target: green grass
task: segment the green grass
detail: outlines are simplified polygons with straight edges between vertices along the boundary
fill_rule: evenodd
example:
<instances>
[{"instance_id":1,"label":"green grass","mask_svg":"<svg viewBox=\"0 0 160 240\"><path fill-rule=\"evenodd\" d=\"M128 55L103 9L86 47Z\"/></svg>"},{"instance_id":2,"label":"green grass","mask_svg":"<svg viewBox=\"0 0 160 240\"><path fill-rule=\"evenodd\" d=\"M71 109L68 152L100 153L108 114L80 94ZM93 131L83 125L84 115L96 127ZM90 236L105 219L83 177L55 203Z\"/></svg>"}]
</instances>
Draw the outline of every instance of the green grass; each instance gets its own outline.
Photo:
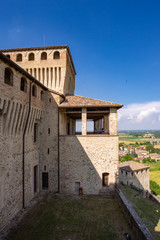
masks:
<instances>
[{"instance_id":1,"label":"green grass","mask_svg":"<svg viewBox=\"0 0 160 240\"><path fill-rule=\"evenodd\" d=\"M155 181L160 187L160 171L151 171L150 174L150 180Z\"/></svg>"},{"instance_id":2,"label":"green grass","mask_svg":"<svg viewBox=\"0 0 160 240\"><path fill-rule=\"evenodd\" d=\"M155 171L160 171L160 162L154 162L152 163L148 163L150 166L150 172Z\"/></svg>"},{"instance_id":3,"label":"green grass","mask_svg":"<svg viewBox=\"0 0 160 240\"><path fill-rule=\"evenodd\" d=\"M30 211L24 218L17 228L13 229L6 239L9 240L53 240L74 239L79 240L84 239L91 240L120 240L124 239L124 232L130 232L134 240L135 238L127 222L126 221L117 201L117 199L103 199L96 196L89 196L76 199L68 196L53 196L49 195L51 196L45 198L42 202L33 207Z\"/></svg>"},{"instance_id":4,"label":"green grass","mask_svg":"<svg viewBox=\"0 0 160 240\"><path fill-rule=\"evenodd\" d=\"M126 186L122 185L122 189L124 193L130 202L132 203L133 207L142 220L148 228L155 239L158 240L160 239L160 204L154 202L147 198L142 198L142 196L136 191Z\"/></svg>"}]
</instances>

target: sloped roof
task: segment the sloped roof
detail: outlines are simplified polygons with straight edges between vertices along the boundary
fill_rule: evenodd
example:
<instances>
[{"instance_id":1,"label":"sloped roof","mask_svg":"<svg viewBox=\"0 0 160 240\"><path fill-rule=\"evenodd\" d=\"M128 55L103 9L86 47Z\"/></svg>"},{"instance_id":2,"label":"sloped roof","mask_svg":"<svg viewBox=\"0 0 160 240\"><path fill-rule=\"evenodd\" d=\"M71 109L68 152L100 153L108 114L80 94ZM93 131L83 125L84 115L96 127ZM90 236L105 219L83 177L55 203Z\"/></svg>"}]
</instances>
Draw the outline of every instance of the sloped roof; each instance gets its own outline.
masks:
<instances>
[{"instance_id":1,"label":"sloped roof","mask_svg":"<svg viewBox=\"0 0 160 240\"><path fill-rule=\"evenodd\" d=\"M123 105L116 103L114 103L106 101L99 100L86 97L74 95L70 95L72 96L67 96L66 95L65 100L62 101L59 106L61 108L68 108L85 107L110 107L121 108Z\"/></svg>"},{"instance_id":2,"label":"sloped roof","mask_svg":"<svg viewBox=\"0 0 160 240\"><path fill-rule=\"evenodd\" d=\"M144 169L150 168L150 166L148 165L144 165L144 164L132 161L129 161L121 163L119 165L120 170L124 170L130 172L131 172Z\"/></svg>"}]
</instances>

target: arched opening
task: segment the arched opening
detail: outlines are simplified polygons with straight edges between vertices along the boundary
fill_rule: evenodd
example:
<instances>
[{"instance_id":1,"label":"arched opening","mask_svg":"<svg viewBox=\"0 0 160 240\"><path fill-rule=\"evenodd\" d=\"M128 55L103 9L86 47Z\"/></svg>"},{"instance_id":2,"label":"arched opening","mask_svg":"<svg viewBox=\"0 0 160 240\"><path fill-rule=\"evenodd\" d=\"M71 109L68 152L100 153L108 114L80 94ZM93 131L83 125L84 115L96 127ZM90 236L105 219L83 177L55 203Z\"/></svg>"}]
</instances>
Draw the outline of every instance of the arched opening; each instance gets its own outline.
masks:
<instances>
[{"instance_id":1,"label":"arched opening","mask_svg":"<svg viewBox=\"0 0 160 240\"><path fill-rule=\"evenodd\" d=\"M36 97L37 95L37 89L35 85L33 85L32 88L32 96Z\"/></svg>"},{"instance_id":2,"label":"arched opening","mask_svg":"<svg viewBox=\"0 0 160 240\"><path fill-rule=\"evenodd\" d=\"M41 55L41 60L47 60L47 53L46 52L42 52Z\"/></svg>"},{"instance_id":3,"label":"arched opening","mask_svg":"<svg viewBox=\"0 0 160 240\"><path fill-rule=\"evenodd\" d=\"M6 57L10 59L10 55L6 55Z\"/></svg>"},{"instance_id":4,"label":"arched opening","mask_svg":"<svg viewBox=\"0 0 160 240\"><path fill-rule=\"evenodd\" d=\"M27 92L27 82L26 78L22 77L21 80L20 90L26 92Z\"/></svg>"},{"instance_id":5,"label":"arched opening","mask_svg":"<svg viewBox=\"0 0 160 240\"><path fill-rule=\"evenodd\" d=\"M44 93L45 92L41 91L40 96L40 97L43 102L44 98Z\"/></svg>"},{"instance_id":6,"label":"arched opening","mask_svg":"<svg viewBox=\"0 0 160 240\"><path fill-rule=\"evenodd\" d=\"M55 51L57 52L54 52L54 54L53 58L56 59L60 59L60 55L59 51Z\"/></svg>"},{"instance_id":7,"label":"arched opening","mask_svg":"<svg viewBox=\"0 0 160 240\"><path fill-rule=\"evenodd\" d=\"M13 73L11 69L9 68L5 68L4 78L4 82L9 85L13 86Z\"/></svg>"},{"instance_id":8,"label":"arched opening","mask_svg":"<svg viewBox=\"0 0 160 240\"><path fill-rule=\"evenodd\" d=\"M16 62L21 62L22 60L22 54L17 54L16 58Z\"/></svg>"},{"instance_id":9,"label":"arched opening","mask_svg":"<svg viewBox=\"0 0 160 240\"><path fill-rule=\"evenodd\" d=\"M108 187L109 185L109 173L106 172L102 174L102 186L104 187Z\"/></svg>"},{"instance_id":10,"label":"arched opening","mask_svg":"<svg viewBox=\"0 0 160 240\"><path fill-rule=\"evenodd\" d=\"M35 53L30 53L28 57L29 62L30 61L34 61L34 57L35 59L34 54Z\"/></svg>"}]
</instances>

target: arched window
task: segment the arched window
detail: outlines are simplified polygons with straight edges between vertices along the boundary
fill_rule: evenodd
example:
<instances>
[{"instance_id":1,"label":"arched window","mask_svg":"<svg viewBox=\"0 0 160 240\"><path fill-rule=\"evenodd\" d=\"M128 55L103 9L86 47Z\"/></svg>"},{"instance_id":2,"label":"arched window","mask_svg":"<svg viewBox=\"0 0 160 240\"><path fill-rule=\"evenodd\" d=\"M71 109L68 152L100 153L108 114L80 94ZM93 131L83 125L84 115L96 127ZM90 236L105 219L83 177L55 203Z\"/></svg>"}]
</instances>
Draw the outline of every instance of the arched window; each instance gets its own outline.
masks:
<instances>
[{"instance_id":1,"label":"arched window","mask_svg":"<svg viewBox=\"0 0 160 240\"><path fill-rule=\"evenodd\" d=\"M34 53L30 53L28 57L29 62L30 61L34 61L35 57L34 58Z\"/></svg>"},{"instance_id":2,"label":"arched window","mask_svg":"<svg viewBox=\"0 0 160 240\"><path fill-rule=\"evenodd\" d=\"M16 58L16 62L21 62L22 60L22 54L17 54Z\"/></svg>"},{"instance_id":3,"label":"arched window","mask_svg":"<svg viewBox=\"0 0 160 240\"><path fill-rule=\"evenodd\" d=\"M27 82L26 78L22 77L21 80L20 90L26 92L27 92Z\"/></svg>"},{"instance_id":4,"label":"arched window","mask_svg":"<svg viewBox=\"0 0 160 240\"><path fill-rule=\"evenodd\" d=\"M41 55L41 60L47 60L47 53L46 52L42 52Z\"/></svg>"},{"instance_id":5,"label":"arched window","mask_svg":"<svg viewBox=\"0 0 160 240\"><path fill-rule=\"evenodd\" d=\"M45 92L41 91L40 96L40 97L43 102L44 98L44 93Z\"/></svg>"},{"instance_id":6,"label":"arched window","mask_svg":"<svg viewBox=\"0 0 160 240\"><path fill-rule=\"evenodd\" d=\"M10 55L6 55L6 58L7 56L10 60Z\"/></svg>"},{"instance_id":7,"label":"arched window","mask_svg":"<svg viewBox=\"0 0 160 240\"><path fill-rule=\"evenodd\" d=\"M32 88L32 96L36 97L37 95L37 89L35 85L33 85Z\"/></svg>"},{"instance_id":8,"label":"arched window","mask_svg":"<svg viewBox=\"0 0 160 240\"><path fill-rule=\"evenodd\" d=\"M13 86L13 73L11 69L9 68L5 68L4 78L4 82L9 85Z\"/></svg>"},{"instance_id":9,"label":"arched window","mask_svg":"<svg viewBox=\"0 0 160 240\"><path fill-rule=\"evenodd\" d=\"M60 59L60 55L59 51L55 51L57 52L54 52L54 54L53 58L56 59Z\"/></svg>"}]
</instances>

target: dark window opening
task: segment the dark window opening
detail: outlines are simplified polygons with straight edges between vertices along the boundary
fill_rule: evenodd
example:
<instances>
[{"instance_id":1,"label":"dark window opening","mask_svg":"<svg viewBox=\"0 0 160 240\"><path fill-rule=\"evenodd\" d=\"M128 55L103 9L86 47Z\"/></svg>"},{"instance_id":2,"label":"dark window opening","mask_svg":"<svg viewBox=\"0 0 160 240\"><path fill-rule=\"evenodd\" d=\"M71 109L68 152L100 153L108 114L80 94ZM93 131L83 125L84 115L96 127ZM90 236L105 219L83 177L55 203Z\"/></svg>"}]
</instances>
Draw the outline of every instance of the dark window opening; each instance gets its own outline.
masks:
<instances>
[{"instance_id":1,"label":"dark window opening","mask_svg":"<svg viewBox=\"0 0 160 240\"><path fill-rule=\"evenodd\" d=\"M16 62L21 62L22 60L22 54L18 54L16 57Z\"/></svg>"},{"instance_id":2,"label":"dark window opening","mask_svg":"<svg viewBox=\"0 0 160 240\"><path fill-rule=\"evenodd\" d=\"M37 191L38 179L38 166L34 166L34 193L38 192Z\"/></svg>"},{"instance_id":3,"label":"dark window opening","mask_svg":"<svg viewBox=\"0 0 160 240\"><path fill-rule=\"evenodd\" d=\"M109 186L109 173L103 173L102 176L102 186L105 187Z\"/></svg>"},{"instance_id":4,"label":"dark window opening","mask_svg":"<svg viewBox=\"0 0 160 240\"><path fill-rule=\"evenodd\" d=\"M42 172L42 188L43 190L47 190L48 188L48 172Z\"/></svg>"},{"instance_id":5,"label":"dark window opening","mask_svg":"<svg viewBox=\"0 0 160 240\"><path fill-rule=\"evenodd\" d=\"M70 135L70 123L68 121L67 126L67 135Z\"/></svg>"},{"instance_id":6,"label":"dark window opening","mask_svg":"<svg viewBox=\"0 0 160 240\"><path fill-rule=\"evenodd\" d=\"M27 92L27 82L26 78L22 77L21 80L20 90L26 92Z\"/></svg>"},{"instance_id":7,"label":"dark window opening","mask_svg":"<svg viewBox=\"0 0 160 240\"><path fill-rule=\"evenodd\" d=\"M42 52L41 56L41 60L47 60L47 53L46 52Z\"/></svg>"},{"instance_id":8,"label":"dark window opening","mask_svg":"<svg viewBox=\"0 0 160 240\"><path fill-rule=\"evenodd\" d=\"M51 98L49 98L49 102L51 102Z\"/></svg>"},{"instance_id":9,"label":"dark window opening","mask_svg":"<svg viewBox=\"0 0 160 240\"><path fill-rule=\"evenodd\" d=\"M38 123L34 123L34 142L37 142L38 128Z\"/></svg>"},{"instance_id":10,"label":"dark window opening","mask_svg":"<svg viewBox=\"0 0 160 240\"><path fill-rule=\"evenodd\" d=\"M35 53L30 53L28 57L29 62L30 61L34 61L34 57L35 59L34 54Z\"/></svg>"},{"instance_id":11,"label":"dark window opening","mask_svg":"<svg viewBox=\"0 0 160 240\"><path fill-rule=\"evenodd\" d=\"M50 149L48 147L48 155L50 153Z\"/></svg>"},{"instance_id":12,"label":"dark window opening","mask_svg":"<svg viewBox=\"0 0 160 240\"><path fill-rule=\"evenodd\" d=\"M48 133L50 136L50 128L48 128Z\"/></svg>"},{"instance_id":13,"label":"dark window opening","mask_svg":"<svg viewBox=\"0 0 160 240\"><path fill-rule=\"evenodd\" d=\"M10 59L10 55L6 55L6 57Z\"/></svg>"},{"instance_id":14,"label":"dark window opening","mask_svg":"<svg viewBox=\"0 0 160 240\"><path fill-rule=\"evenodd\" d=\"M60 59L60 55L59 51L55 51L57 52L54 52L54 54L53 58L56 59Z\"/></svg>"},{"instance_id":15,"label":"dark window opening","mask_svg":"<svg viewBox=\"0 0 160 240\"><path fill-rule=\"evenodd\" d=\"M44 171L46 171L46 165L44 165Z\"/></svg>"},{"instance_id":16,"label":"dark window opening","mask_svg":"<svg viewBox=\"0 0 160 240\"><path fill-rule=\"evenodd\" d=\"M11 69L9 68L5 68L4 81L6 84L13 86L13 73Z\"/></svg>"},{"instance_id":17,"label":"dark window opening","mask_svg":"<svg viewBox=\"0 0 160 240\"><path fill-rule=\"evenodd\" d=\"M37 89L35 85L33 85L32 88L32 96L36 97L37 95Z\"/></svg>"}]
</instances>

